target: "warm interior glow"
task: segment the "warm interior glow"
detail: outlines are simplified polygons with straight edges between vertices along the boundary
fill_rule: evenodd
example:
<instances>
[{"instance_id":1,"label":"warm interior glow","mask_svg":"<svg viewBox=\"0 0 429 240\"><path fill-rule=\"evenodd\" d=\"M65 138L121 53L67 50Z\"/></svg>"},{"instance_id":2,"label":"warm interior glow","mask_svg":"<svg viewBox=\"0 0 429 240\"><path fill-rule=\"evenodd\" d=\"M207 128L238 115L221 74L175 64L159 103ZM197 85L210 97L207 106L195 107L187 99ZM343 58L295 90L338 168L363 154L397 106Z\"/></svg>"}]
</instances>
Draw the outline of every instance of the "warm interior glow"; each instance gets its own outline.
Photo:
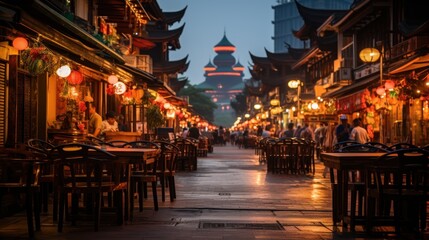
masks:
<instances>
[{"instance_id":1,"label":"warm interior glow","mask_svg":"<svg viewBox=\"0 0 429 240\"><path fill-rule=\"evenodd\" d=\"M262 105L258 103L254 105L254 109L258 110L261 109Z\"/></svg>"}]
</instances>

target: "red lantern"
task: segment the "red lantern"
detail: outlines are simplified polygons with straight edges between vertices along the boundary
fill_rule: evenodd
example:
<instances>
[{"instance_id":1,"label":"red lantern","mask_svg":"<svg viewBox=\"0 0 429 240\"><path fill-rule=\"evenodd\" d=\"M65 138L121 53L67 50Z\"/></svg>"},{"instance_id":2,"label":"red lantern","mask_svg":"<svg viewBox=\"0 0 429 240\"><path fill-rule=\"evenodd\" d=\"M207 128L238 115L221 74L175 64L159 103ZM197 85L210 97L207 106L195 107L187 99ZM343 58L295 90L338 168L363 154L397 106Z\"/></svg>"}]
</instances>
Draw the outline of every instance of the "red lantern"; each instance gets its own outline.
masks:
<instances>
[{"instance_id":1,"label":"red lantern","mask_svg":"<svg viewBox=\"0 0 429 240\"><path fill-rule=\"evenodd\" d=\"M83 76L82 75L79 71L73 70L69 76L67 77L67 81L71 84L75 85L79 85L83 80Z\"/></svg>"},{"instance_id":2,"label":"red lantern","mask_svg":"<svg viewBox=\"0 0 429 240\"><path fill-rule=\"evenodd\" d=\"M386 80L385 84L385 88L386 90L390 90L394 88L395 86L395 85L394 81L390 80Z\"/></svg>"},{"instance_id":3,"label":"red lantern","mask_svg":"<svg viewBox=\"0 0 429 240\"><path fill-rule=\"evenodd\" d=\"M383 86L379 86L376 90L376 93L380 96L384 95L385 94L385 90Z\"/></svg>"},{"instance_id":4,"label":"red lantern","mask_svg":"<svg viewBox=\"0 0 429 240\"><path fill-rule=\"evenodd\" d=\"M18 37L14 39L12 44L15 49L19 50L23 50L27 48L28 47L28 43L27 39L26 39L22 37Z\"/></svg>"}]
</instances>

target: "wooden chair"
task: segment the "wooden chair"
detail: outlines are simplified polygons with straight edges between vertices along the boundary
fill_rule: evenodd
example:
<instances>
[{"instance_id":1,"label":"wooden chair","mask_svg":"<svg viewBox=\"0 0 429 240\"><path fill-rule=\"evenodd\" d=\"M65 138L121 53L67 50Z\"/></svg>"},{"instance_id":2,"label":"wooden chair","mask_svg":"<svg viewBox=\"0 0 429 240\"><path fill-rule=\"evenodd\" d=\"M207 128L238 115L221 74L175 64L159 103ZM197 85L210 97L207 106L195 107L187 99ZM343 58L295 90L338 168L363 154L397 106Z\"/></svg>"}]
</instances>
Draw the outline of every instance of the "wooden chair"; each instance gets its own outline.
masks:
<instances>
[{"instance_id":1,"label":"wooden chair","mask_svg":"<svg viewBox=\"0 0 429 240\"><path fill-rule=\"evenodd\" d=\"M176 167L176 160L180 153L180 149L172 143L164 141L153 141L161 146L161 153L160 160L158 166L157 175L160 180L162 192L162 201L165 201L165 188L168 187L169 189L170 201L174 201L176 197L175 177ZM167 180L167 185L166 183Z\"/></svg>"},{"instance_id":2,"label":"wooden chair","mask_svg":"<svg viewBox=\"0 0 429 240\"><path fill-rule=\"evenodd\" d=\"M386 145L382 143L376 142L369 142L365 143L365 144L373 146L384 149L389 150L389 146Z\"/></svg>"},{"instance_id":3,"label":"wooden chair","mask_svg":"<svg viewBox=\"0 0 429 240\"><path fill-rule=\"evenodd\" d=\"M79 211L79 205L84 205L86 208L86 212L92 213L94 224L94 231L98 231L100 223L103 193L115 193L115 202L117 221L118 224L122 224L124 215L123 212L123 196L126 199L127 182L123 180L123 168L118 164L116 156L105 151L95 146L76 143L72 143L57 146L49 152L50 157L54 160L58 184L56 189L59 193L59 209L58 232L63 232L64 216L66 210L68 214L68 203L69 195L71 195L71 213L66 215L71 217L72 225L76 225L76 222L81 213ZM81 198L84 194L85 203L79 202L79 198Z\"/></svg>"},{"instance_id":4,"label":"wooden chair","mask_svg":"<svg viewBox=\"0 0 429 240\"><path fill-rule=\"evenodd\" d=\"M197 144L189 139L187 137L186 139L182 138L177 138L174 143L180 150L180 154L177 159L177 166L179 170L187 170L192 171L197 169Z\"/></svg>"},{"instance_id":5,"label":"wooden chair","mask_svg":"<svg viewBox=\"0 0 429 240\"><path fill-rule=\"evenodd\" d=\"M39 159L41 169L39 181L40 187L40 193L41 199L40 199L42 206L42 211L46 214L48 211L48 205L49 195L53 188L54 180L54 171L53 173L54 168L53 164L48 157L49 151L55 147L54 145L48 142L41 139L29 139L26 144L27 150L31 151L35 157ZM53 218L56 222L58 213L57 211L58 195L53 191L54 204L53 209Z\"/></svg>"},{"instance_id":6,"label":"wooden chair","mask_svg":"<svg viewBox=\"0 0 429 240\"><path fill-rule=\"evenodd\" d=\"M35 230L38 231L41 229L40 218L39 186L40 166L37 162L32 153L26 150L10 148L0 148L0 200L2 196L10 194L15 197L15 206L9 206L9 209L15 209L15 207L21 208L25 208L26 212L28 233L29 239L34 239L35 235ZM25 195L24 205L20 206L20 196Z\"/></svg>"},{"instance_id":7,"label":"wooden chair","mask_svg":"<svg viewBox=\"0 0 429 240\"><path fill-rule=\"evenodd\" d=\"M133 165L132 169L130 173L130 190L131 188L130 197L130 220L134 220L133 219L134 198L133 197L137 187L137 191L139 203L139 211L142 212L143 210L143 198L147 198L147 183L151 183L153 201L154 203L154 210L158 211L159 207L158 206L157 183L157 170L159 158L154 159L150 159L151 161L147 159L132 163ZM150 148L161 149L160 145L152 141L141 140L137 141L129 142L121 146L124 148L130 147L131 148Z\"/></svg>"},{"instance_id":8,"label":"wooden chair","mask_svg":"<svg viewBox=\"0 0 429 240\"><path fill-rule=\"evenodd\" d=\"M408 148L389 152L379 157L372 167L369 168L366 181L367 191L367 202L366 206L367 222L367 231L371 231L373 226L394 226L397 234L404 232L403 230L410 230L419 234L426 229L427 191L429 180L429 173L428 169L429 159L429 152L418 148ZM391 207L393 204L393 212Z\"/></svg>"},{"instance_id":9,"label":"wooden chair","mask_svg":"<svg viewBox=\"0 0 429 240\"><path fill-rule=\"evenodd\" d=\"M338 152L342 147L350 145L360 144L360 143L355 141L349 140L351 141L345 141L339 142L335 144L334 144L332 148L333 152Z\"/></svg>"},{"instance_id":10,"label":"wooden chair","mask_svg":"<svg viewBox=\"0 0 429 240\"><path fill-rule=\"evenodd\" d=\"M340 152L388 152L388 149L379 147L377 146L370 145L365 143L366 144L358 144L348 145L343 147L338 150Z\"/></svg>"},{"instance_id":11,"label":"wooden chair","mask_svg":"<svg viewBox=\"0 0 429 240\"><path fill-rule=\"evenodd\" d=\"M363 176L364 172L360 171L350 171L349 174L349 181L348 185L351 193L350 198L350 228L353 232L355 229L356 221L355 223L356 216L363 217L364 209L364 204L366 195L366 191L364 179L365 176ZM366 144L358 144L348 145L343 147L339 149L339 152L383 152L387 154L388 150L375 146L371 145L364 143Z\"/></svg>"},{"instance_id":12,"label":"wooden chair","mask_svg":"<svg viewBox=\"0 0 429 240\"><path fill-rule=\"evenodd\" d=\"M389 151L395 151L401 149L418 148L418 146L408 143L404 142L405 143L398 143L393 145L388 148Z\"/></svg>"},{"instance_id":13,"label":"wooden chair","mask_svg":"<svg viewBox=\"0 0 429 240\"><path fill-rule=\"evenodd\" d=\"M113 141L109 141L106 143L110 146L117 147L121 147L125 144L129 142L121 140L120 140L111 140Z\"/></svg>"}]
</instances>

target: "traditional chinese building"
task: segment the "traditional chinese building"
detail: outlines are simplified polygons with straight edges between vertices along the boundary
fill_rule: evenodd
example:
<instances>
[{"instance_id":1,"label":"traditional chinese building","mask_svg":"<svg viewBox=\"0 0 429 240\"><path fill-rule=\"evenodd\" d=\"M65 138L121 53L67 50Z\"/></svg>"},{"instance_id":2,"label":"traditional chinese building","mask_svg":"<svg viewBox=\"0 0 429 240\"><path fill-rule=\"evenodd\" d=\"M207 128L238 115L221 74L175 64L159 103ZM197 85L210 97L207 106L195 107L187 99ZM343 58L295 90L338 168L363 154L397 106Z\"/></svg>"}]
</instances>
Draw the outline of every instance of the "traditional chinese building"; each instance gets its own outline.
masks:
<instances>
[{"instance_id":1,"label":"traditional chinese building","mask_svg":"<svg viewBox=\"0 0 429 240\"><path fill-rule=\"evenodd\" d=\"M198 85L197 88L206 89L205 93L211 98L213 102L217 104L218 108L215 112L215 117L214 122L216 125L231 126L235 117L235 113L230 104L231 100L235 99L236 95L242 92L244 86L243 79L244 73L243 75L244 68L240 63L232 54L235 52L236 48L227 38L225 33L224 36L218 44L213 47L217 55L213 59L213 63L210 59L209 62L204 68L205 73L204 76L206 77L205 81Z\"/></svg>"}]
</instances>

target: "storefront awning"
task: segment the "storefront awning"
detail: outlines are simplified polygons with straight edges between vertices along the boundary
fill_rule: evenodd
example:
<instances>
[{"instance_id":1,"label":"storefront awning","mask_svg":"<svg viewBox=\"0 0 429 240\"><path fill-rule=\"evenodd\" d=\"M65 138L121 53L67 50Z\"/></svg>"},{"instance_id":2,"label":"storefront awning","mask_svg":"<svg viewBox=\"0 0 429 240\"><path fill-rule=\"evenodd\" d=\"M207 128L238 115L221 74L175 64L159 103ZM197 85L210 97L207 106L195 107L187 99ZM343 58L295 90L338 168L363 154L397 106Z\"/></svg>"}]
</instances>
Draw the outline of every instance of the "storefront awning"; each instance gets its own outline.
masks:
<instances>
[{"instance_id":1,"label":"storefront awning","mask_svg":"<svg viewBox=\"0 0 429 240\"><path fill-rule=\"evenodd\" d=\"M405 72L415 70L421 68L428 67L429 65L429 54L424 54L426 55L423 55L408 61L404 63L398 64L400 66L389 71L389 74L397 74L403 72Z\"/></svg>"},{"instance_id":2,"label":"storefront awning","mask_svg":"<svg viewBox=\"0 0 429 240\"><path fill-rule=\"evenodd\" d=\"M379 75L374 75L370 77L359 81L354 83L347 86L342 87L337 90L329 92L323 95L323 98L338 98L346 95L363 89L368 87L373 84L378 82L379 80Z\"/></svg>"}]
</instances>

